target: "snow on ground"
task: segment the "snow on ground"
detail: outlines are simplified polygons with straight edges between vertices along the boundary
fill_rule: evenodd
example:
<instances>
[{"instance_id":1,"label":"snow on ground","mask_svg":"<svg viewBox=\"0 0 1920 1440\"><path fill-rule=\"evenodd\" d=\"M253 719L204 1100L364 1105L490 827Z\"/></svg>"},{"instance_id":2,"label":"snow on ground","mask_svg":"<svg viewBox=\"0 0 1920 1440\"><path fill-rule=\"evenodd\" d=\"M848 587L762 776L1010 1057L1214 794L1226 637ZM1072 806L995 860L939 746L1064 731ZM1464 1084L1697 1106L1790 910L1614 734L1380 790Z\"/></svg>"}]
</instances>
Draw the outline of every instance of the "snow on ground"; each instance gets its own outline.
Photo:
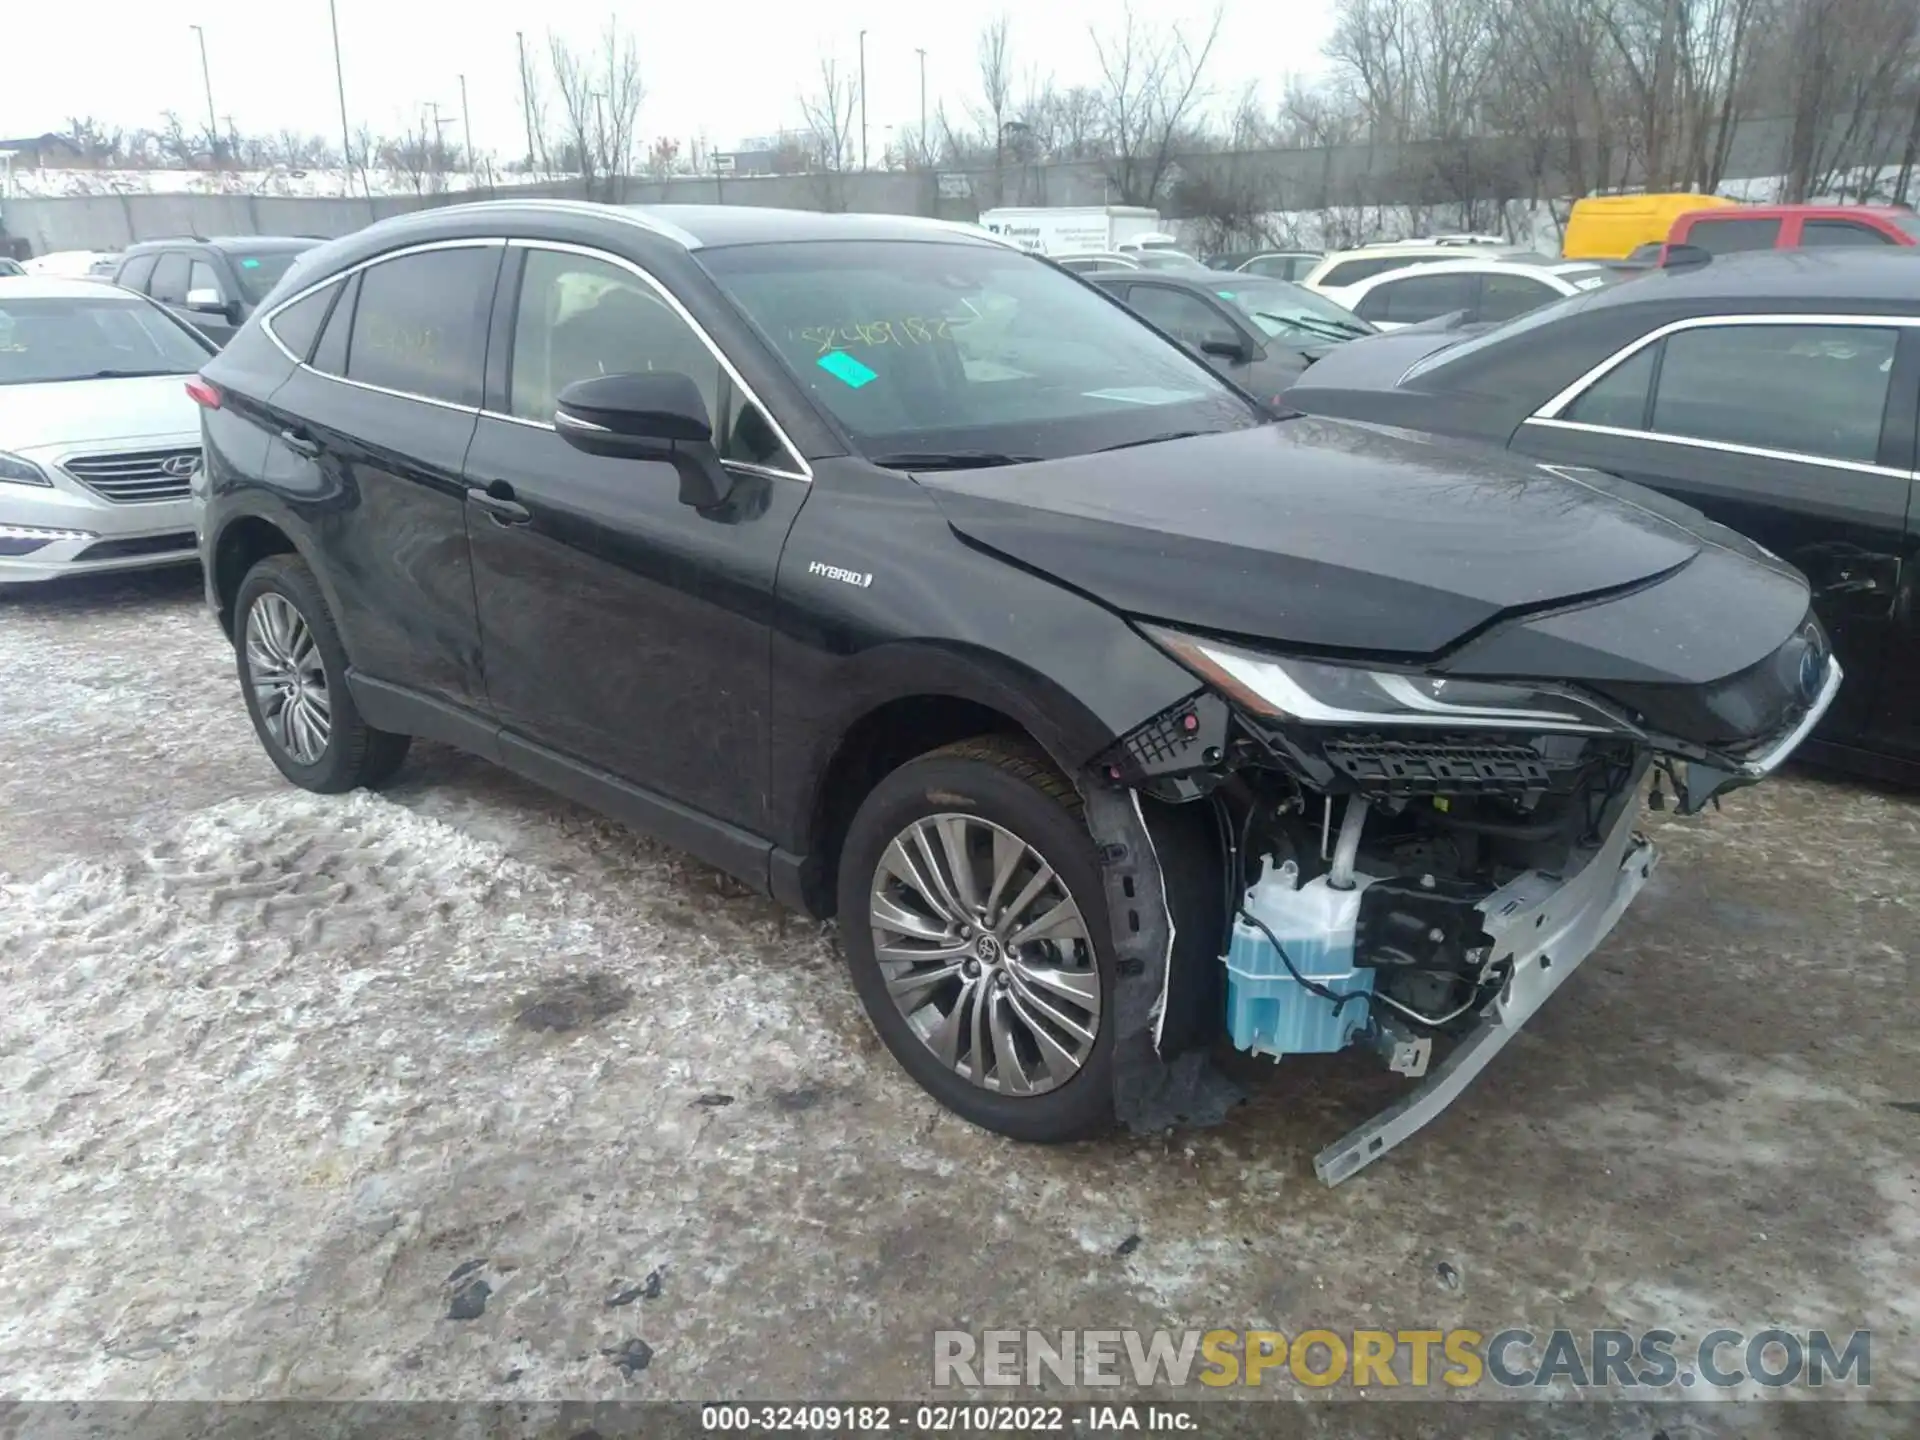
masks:
<instances>
[{"instance_id":1,"label":"snow on ground","mask_svg":"<svg viewBox=\"0 0 1920 1440\"><path fill-rule=\"evenodd\" d=\"M868 1397L927 1394L932 1330L992 1326L1474 1327L1785 1325L1876 1328L1875 1394L1917 1399L1912 1239L1920 1232L1913 919L1920 906L1920 802L1803 777L1742 794L1701 822L1651 817L1668 858L1619 931L1448 1116L1371 1171L1330 1193L1311 1176L1312 1152L1398 1092L1359 1058L1243 1067L1254 1101L1218 1130L1042 1150L960 1125L919 1094L877 1045L845 981L831 934L644 838L447 749L420 745L390 792L323 798L291 790L260 754L243 716L228 650L199 605L197 576L179 573L0 597L0 1389L18 1399ZM1770 1433L1745 1416L1685 1433Z\"/></svg>"}]
</instances>

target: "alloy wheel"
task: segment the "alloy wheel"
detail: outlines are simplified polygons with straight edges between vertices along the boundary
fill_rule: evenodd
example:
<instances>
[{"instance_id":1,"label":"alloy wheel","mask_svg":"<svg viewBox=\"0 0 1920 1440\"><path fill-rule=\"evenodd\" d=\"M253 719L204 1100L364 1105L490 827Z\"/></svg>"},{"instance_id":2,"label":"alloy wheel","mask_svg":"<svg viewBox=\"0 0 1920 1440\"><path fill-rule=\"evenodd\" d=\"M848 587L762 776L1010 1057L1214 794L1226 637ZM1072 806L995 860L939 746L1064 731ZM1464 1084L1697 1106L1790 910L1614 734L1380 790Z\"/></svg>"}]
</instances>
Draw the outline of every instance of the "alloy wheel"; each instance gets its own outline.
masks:
<instances>
[{"instance_id":1,"label":"alloy wheel","mask_svg":"<svg viewBox=\"0 0 1920 1440\"><path fill-rule=\"evenodd\" d=\"M1088 927L1064 880L1038 850L1004 827L971 815L944 813L923 817L897 835L882 854L871 885L870 915L875 955L889 993L912 1029L942 1063L980 1088L1008 1095L1036 1095L1055 1089L1076 1075L1094 1048L1101 1016L1100 978Z\"/></svg>"},{"instance_id":2,"label":"alloy wheel","mask_svg":"<svg viewBox=\"0 0 1920 1440\"><path fill-rule=\"evenodd\" d=\"M281 594L269 592L259 595L249 610L245 630L245 654L248 676L261 720L273 742L291 759L300 765L316 765L325 753L332 732L332 710L323 661L310 627L290 600Z\"/></svg>"}]
</instances>

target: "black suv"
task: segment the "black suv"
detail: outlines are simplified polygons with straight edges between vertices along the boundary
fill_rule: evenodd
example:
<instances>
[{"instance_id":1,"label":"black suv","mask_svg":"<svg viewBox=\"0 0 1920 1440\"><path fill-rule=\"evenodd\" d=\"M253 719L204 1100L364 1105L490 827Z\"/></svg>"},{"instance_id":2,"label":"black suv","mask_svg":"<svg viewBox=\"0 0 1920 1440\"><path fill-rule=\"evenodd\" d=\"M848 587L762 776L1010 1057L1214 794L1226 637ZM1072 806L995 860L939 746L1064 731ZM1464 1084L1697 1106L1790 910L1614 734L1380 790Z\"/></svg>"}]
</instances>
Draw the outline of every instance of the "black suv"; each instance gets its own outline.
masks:
<instances>
[{"instance_id":1,"label":"black suv","mask_svg":"<svg viewBox=\"0 0 1920 1440\"><path fill-rule=\"evenodd\" d=\"M219 345L224 345L293 266L300 255L322 243L319 239L300 237L188 238L145 241L127 249L113 276L115 284L146 294Z\"/></svg>"},{"instance_id":2,"label":"black suv","mask_svg":"<svg viewBox=\"0 0 1920 1440\"><path fill-rule=\"evenodd\" d=\"M975 232L926 220L728 208L617 209L559 202L495 202L388 220L315 253L195 382L205 434L202 541L209 602L235 647L244 703L271 759L296 785L331 793L390 778L415 735L453 743L659 835L794 906L838 918L855 985L886 1045L925 1088L969 1119L1015 1137L1056 1140L1108 1123L1203 1119L1231 1097L1204 1060L1216 1037L1274 1056L1370 1044L1408 1076L1445 1054L1424 1088L1322 1155L1321 1174L1338 1181L1441 1110L1604 936L1653 865L1633 820L1651 771L1687 811L1776 767L1820 714L1839 681L1800 575L1728 531L1621 482L1343 421L1276 419L1092 285Z\"/></svg>"}]
</instances>

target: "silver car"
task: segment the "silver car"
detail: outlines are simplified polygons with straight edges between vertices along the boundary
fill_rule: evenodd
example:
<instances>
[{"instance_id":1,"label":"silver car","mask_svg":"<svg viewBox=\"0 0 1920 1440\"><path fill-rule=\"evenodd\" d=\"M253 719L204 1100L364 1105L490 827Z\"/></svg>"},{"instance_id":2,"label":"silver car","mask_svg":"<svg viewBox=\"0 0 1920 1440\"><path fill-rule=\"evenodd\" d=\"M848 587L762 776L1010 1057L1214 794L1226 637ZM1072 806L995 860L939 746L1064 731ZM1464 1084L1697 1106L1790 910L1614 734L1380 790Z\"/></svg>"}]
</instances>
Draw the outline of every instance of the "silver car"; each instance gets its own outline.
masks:
<instances>
[{"instance_id":1,"label":"silver car","mask_svg":"<svg viewBox=\"0 0 1920 1440\"><path fill-rule=\"evenodd\" d=\"M208 341L143 297L97 282L33 277L0 277L0 584L195 560L195 510L189 487L201 454L199 412L184 385L215 351Z\"/></svg>"}]
</instances>

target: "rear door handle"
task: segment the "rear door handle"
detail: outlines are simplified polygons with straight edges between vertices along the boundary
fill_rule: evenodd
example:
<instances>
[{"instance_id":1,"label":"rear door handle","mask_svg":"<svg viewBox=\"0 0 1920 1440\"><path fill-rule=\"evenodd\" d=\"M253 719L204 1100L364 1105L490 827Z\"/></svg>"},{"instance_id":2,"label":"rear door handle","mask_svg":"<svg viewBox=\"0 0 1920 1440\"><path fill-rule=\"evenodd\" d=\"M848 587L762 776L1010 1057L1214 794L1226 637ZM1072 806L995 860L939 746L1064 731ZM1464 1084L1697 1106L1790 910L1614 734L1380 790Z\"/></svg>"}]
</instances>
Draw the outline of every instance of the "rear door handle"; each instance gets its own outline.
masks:
<instances>
[{"instance_id":1,"label":"rear door handle","mask_svg":"<svg viewBox=\"0 0 1920 1440\"><path fill-rule=\"evenodd\" d=\"M532 518L530 510L513 499L489 493L485 488L469 488L466 493L469 502L479 508L485 510L496 523L507 525L527 524Z\"/></svg>"},{"instance_id":2,"label":"rear door handle","mask_svg":"<svg viewBox=\"0 0 1920 1440\"><path fill-rule=\"evenodd\" d=\"M281 431L279 437L282 443L295 453L309 460L317 459L322 451L320 445L308 436L289 427Z\"/></svg>"}]
</instances>

